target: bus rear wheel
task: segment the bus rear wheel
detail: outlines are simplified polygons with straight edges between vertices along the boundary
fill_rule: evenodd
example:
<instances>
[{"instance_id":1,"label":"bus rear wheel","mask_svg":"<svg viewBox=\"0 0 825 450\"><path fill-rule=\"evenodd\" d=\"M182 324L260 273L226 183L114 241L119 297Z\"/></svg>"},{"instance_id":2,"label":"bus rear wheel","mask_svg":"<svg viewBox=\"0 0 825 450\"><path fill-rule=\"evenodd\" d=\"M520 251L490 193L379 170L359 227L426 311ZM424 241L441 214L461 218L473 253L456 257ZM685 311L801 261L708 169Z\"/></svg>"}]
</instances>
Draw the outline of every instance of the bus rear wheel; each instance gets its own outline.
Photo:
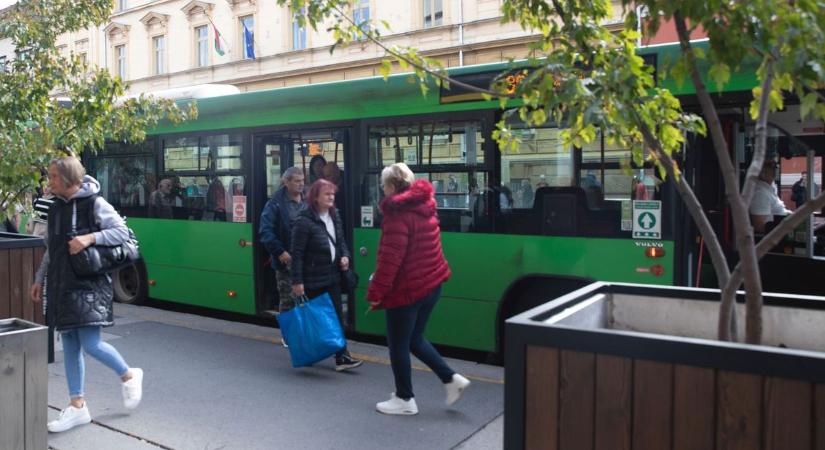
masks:
<instances>
[{"instance_id":1,"label":"bus rear wheel","mask_svg":"<svg viewBox=\"0 0 825 450\"><path fill-rule=\"evenodd\" d=\"M112 274L113 282L114 300L120 303L129 304L141 304L145 301L146 295L146 277L142 262L138 262L130 266L120 269Z\"/></svg>"}]
</instances>

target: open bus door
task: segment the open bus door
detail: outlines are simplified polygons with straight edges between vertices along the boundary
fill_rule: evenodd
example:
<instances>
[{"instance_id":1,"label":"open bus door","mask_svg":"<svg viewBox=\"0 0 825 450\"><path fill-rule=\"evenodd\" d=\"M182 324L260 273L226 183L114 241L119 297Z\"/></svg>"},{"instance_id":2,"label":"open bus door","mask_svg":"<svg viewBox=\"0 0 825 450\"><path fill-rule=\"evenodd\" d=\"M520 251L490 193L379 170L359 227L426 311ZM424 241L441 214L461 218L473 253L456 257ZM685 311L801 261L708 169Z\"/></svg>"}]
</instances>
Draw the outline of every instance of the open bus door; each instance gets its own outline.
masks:
<instances>
[{"instance_id":1,"label":"open bus door","mask_svg":"<svg viewBox=\"0 0 825 450\"><path fill-rule=\"evenodd\" d=\"M808 121L800 123L798 107L791 107L771 120L769 144L773 144L780 157L779 172L777 179L777 191L786 208L793 211L800 207L806 200L818 195L821 190L824 172L822 161L825 154L825 133L821 122ZM818 277L825 272L825 217L821 211L817 211L785 237L782 241L760 260L763 291L815 295L825 295L825 286Z\"/></svg>"},{"instance_id":2,"label":"open bus door","mask_svg":"<svg viewBox=\"0 0 825 450\"><path fill-rule=\"evenodd\" d=\"M253 208L254 214L254 228L257 242L258 230L261 214L266 203L282 185L281 181L283 172L290 167L296 166L303 169L306 179L306 190L318 176L312 173L311 162L323 158L329 166L325 171L325 178L338 178L339 192L336 201L349 243L350 232L348 226L351 222L347 204L344 157L349 149L349 129L312 129L269 132L257 134L253 137L253 154L255 175ZM275 276L270 264L271 258L263 245L255 245L256 305L259 314L271 314L277 310L278 300Z\"/></svg>"}]
</instances>

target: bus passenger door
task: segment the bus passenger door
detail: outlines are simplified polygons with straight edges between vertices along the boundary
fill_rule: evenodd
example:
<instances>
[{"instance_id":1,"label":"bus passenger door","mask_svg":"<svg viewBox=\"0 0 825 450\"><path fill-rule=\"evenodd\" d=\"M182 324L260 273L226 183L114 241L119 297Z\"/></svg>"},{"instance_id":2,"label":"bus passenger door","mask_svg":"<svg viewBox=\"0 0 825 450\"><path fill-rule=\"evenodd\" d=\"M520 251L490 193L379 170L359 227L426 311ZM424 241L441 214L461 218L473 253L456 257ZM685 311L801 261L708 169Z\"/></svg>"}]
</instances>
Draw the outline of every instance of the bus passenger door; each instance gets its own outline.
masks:
<instances>
[{"instance_id":1,"label":"bus passenger door","mask_svg":"<svg viewBox=\"0 0 825 450\"><path fill-rule=\"evenodd\" d=\"M287 166L282 162L285 158L283 149L289 148L289 144L282 136L273 134L255 135L253 141L253 174L252 203L255 238L254 252L256 287L256 309L259 315L266 311L276 311L278 302L276 291L275 274L270 265L270 255L261 243L259 237L259 228L261 215L267 202L281 186L281 173Z\"/></svg>"}]
</instances>

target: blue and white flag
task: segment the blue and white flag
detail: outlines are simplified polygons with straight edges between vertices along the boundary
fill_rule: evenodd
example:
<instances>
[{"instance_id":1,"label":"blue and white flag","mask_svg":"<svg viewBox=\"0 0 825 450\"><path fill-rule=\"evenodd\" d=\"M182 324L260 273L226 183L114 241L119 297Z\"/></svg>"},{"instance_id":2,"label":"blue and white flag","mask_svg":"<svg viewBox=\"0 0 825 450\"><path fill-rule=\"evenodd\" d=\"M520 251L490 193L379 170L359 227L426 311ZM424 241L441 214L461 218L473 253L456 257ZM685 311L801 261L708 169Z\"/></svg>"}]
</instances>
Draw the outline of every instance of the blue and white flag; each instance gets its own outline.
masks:
<instances>
[{"instance_id":1,"label":"blue and white flag","mask_svg":"<svg viewBox=\"0 0 825 450\"><path fill-rule=\"evenodd\" d=\"M255 60L254 45L253 32L247 28L246 24L243 24L244 30L244 41L245 57L251 59Z\"/></svg>"}]
</instances>

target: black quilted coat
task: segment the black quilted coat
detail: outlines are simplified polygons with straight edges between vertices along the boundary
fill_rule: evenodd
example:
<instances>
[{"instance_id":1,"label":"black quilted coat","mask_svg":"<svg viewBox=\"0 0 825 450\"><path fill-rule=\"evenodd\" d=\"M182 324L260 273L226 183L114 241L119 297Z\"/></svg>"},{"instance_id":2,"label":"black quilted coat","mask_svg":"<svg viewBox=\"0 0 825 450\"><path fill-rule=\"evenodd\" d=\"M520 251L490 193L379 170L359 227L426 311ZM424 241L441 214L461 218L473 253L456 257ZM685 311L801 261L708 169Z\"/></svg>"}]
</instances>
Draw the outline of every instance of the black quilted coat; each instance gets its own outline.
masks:
<instances>
[{"instance_id":1,"label":"black quilted coat","mask_svg":"<svg viewBox=\"0 0 825 450\"><path fill-rule=\"evenodd\" d=\"M90 197L78 198L67 201L56 197L55 201L50 209L48 219L48 248L49 256L48 275L46 284L47 312L48 323L60 331L87 326L111 326L113 322L113 310L112 305L113 295L112 282L108 275L81 277L75 275L69 260L68 244L72 231L73 204L77 204L76 223L77 234L81 235L95 231L94 225L89 223L89 208L94 208L94 203L98 197L95 195Z\"/></svg>"},{"instance_id":2,"label":"black quilted coat","mask_svg":"<svg viewBox=\"0 0 825 450\"><path fill-rule=\"evenodd\" d=\"M350 257L344 237L341 219L336 210L330 210L335 229L336 261L332 261L329 236L325 225L313 208L304 208L298 215L293 225L291 241L292 251L292 284L304 283L305 291L321 290L340 283L341 273L339 263L342 256Z\"/></svg>"}]
</instances>

